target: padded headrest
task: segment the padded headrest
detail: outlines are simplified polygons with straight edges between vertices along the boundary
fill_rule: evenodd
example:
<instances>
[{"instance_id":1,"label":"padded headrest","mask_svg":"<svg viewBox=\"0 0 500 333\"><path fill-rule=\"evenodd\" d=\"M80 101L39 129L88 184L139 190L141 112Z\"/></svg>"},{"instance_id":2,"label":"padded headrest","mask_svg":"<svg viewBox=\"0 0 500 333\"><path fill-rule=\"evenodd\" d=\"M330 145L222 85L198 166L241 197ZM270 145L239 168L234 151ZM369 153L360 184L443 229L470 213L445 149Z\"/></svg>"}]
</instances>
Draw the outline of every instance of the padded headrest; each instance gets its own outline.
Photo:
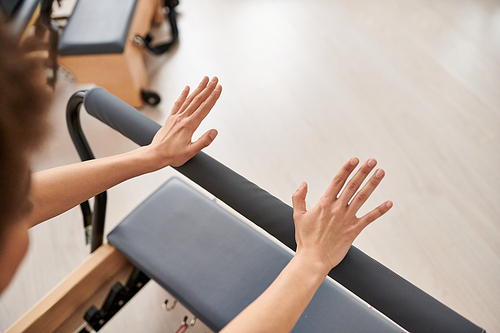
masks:
<instances>
[{"instance_id":1,"label":"padded headrest","mask_svg":"<svg viewBox=\"0 0 500 333\"><path fill-rule=\"evenodd\" d=\"M62 56L77 55L100 54L123 53L134 14L137 0L83 0L78 1L59 40L58 53Z\"/></svg>"}]
</instances>

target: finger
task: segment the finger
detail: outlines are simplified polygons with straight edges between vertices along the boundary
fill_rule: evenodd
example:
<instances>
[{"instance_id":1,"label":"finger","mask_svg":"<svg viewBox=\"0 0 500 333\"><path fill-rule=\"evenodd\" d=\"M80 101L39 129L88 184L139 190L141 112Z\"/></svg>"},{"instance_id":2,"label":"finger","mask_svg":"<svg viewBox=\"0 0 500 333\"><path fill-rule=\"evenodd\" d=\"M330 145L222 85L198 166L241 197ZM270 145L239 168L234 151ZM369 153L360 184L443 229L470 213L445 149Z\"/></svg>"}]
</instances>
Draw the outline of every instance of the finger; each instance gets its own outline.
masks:
<instances>
[{"instance_id":1,"label":"finger","mask_svg":"<svg viewBox=\"0 0 500 333\"><path fill-rule=\"evenodd\" d=\"M360 232L362 230L371 223L373 222L389 211L392 207L393 205L392 201L386 201L386 202L382 204L376 208L359 219L359 224L361 229Z\"/></svg>"},{"instance_id":2,"label":"finger","mask_svg":"<svg viewBox=\"0 0 500 333\"><path fill-rule=\"evenodd\" d=\"M209 81L209 79L206 75L202 80L197 88L193 91L191 95L189 95L179 111L180 112L182 113L190 104L194 99L199 94L204 90L207 85Z\"/></svg>"},{"instance_id":3,"label":"finger","mask_svg":"<svg viewBox=\"0 0 500 333\"><path fill-rule=\"evenodd\" d=\"M356 167L359 162L358 158L354 157L345 163L333 179L326 191L323 197L327 200L331 200L336 199L339 193L340 192L349 176Z\"/></svg>"},{"instance_id":4,"label":"finger","mask_svg":"<svg viewBox=\"0 0 500 333\"><path fill-rule=\"evenodd\" d=\"M365 185L355 196L349 205L349 209L356 213L367 200L382 180L385 174L384 169L378 169L375 173Z\"/></svg>"},{"instance_id":5,"label":"finger","mask_svg":"<svg viewBox=\"0 0 500 333\"><path fill-rule=\"evenodd\" d=\"M216 103L220 96L222 92L222 88L219 84L212 92L210 95L191 116L193 120L193 126L194 126L198 127L201 122L202 122L212 109Z\"/></svg>"},{"instance_id":6,"label":"finger","mask_svg":"<svg viewBox=\"0 0 500 333\"><path fill-rule=\"evenodd\" d=\"M191 156L195 155L204 148L210 145L214 140L218 134L218 130L212 129L203 134L200 138L191 144L190 148L190 152Z\"/></svg>"},{"instance_id":7,"label":"finger","mask_svg":"<svg viewBox=\"0 0 500 333\"><path fill-rule=\"evenodd\" d=\"M217 87L218 79L217 77L214 77L208 84L203 91L196 96L190 103L183 112L186 116L190 116L192 114L199 108L201 104L205 102L215 89Z\"/></svg>"},{"instance_id":8,"label":"finger","mask_svg":"<svg viewBox=\"0 0 500 333\"><path fill-rule=\"evenodd\" d=\"M307 183L303 181L292 197L293 211L294 216L302 214L306 212L306 203L305 199L307 194Z\"/></svg>"},{"instance_id":9,"label":"finger","mask_svg":"<svg viewBox=\"0 0 500 333\"><path fill-rule=\"evenodd\" d=\"M175 103L171 111L172 116L173 115L177 113L179 111L186 100L187 97L189 93L190 87L188 86L186 86Z\"/></svg>"},{"instance_id":10,"label":"finger","mask_svg":"<svg viewBox=\"0 0 500 333\"><path fill-rule=\"evenodd\" d=\"M339 198L341 200L347 205L351 199L358 190L361 185L365 179L373 169L377 163L376 159L370 158L365 162L351 179L343 190Z\"/></svg>"}]
</instances>

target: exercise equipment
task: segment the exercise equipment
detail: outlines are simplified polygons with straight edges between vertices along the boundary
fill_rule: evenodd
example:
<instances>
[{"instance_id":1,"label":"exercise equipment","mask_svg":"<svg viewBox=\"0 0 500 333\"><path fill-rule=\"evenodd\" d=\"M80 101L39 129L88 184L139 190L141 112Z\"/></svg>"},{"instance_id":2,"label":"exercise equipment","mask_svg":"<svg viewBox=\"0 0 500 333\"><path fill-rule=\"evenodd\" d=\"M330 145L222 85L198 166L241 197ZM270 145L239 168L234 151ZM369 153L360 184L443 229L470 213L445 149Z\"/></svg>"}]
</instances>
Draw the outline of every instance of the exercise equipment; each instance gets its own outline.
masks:
<instances>
[{"instance_id":1,"label":"exercise equipment","mask_svg":"<svg viewBox=\"0 0 500 333\"><path fill-rule=\"evenodd\" d=\"M278 243L258 231L192 188L187 183L175 178L169 180L141 204L108 235L109 244L102 245L104 225L105 193L95 200L93 213L85 202L86 220L92 220L92 257L63 282L64 295L40 301L51 311L44 311L34 308L31 312L55 312L72 306L67 312L82 314L86 300L69 304L65 301L81 294L80 289L89 284L91 291L109 287L107 280L99 276L130 276L129 281L136 281L134 277L142 276L156 281L182 303L198 318L214 331L218 331L248 304L265 290L291 258L295 247L292 208L270 194L205 154L201 152L177 170L283 243ZM330 277L325 280L292 332L399 332L401 327L411 332L485 332L477 326L365 254L353 246L343 261L329 273ZM161 126L102 88L95 88L72 96L68 104L67 117L71 135L82 160L94 158L79 123L79 110L83 103L87 112L140 145L148 145ZM130 286L142 287L146 280L141 280L139 284L115 285L100 309L91 306L86 312L86 319L104 325L110 313L118 309L130 299ZM16 325L27 331L49 321L58 328L68 325L58 316L49 314L29 321L30 316L25 316ZM335 280L382 313L387 319L333 281Z\"/></svg>"},{"instance_id":2,"label":"exercise equipment","mask_svg":"<svg viewBox=\"0 0 500 333\"><path fill-rule=\"evenodd\" d=\"M59 64L65 67L75 78L78 83L93 83L106 89L134 107L139 107L144 103L151 105L157 105L162 98L155 92L147 89L148 81L142 51L145 48L157 55L167 52L178 38L175 7L179 4L177 0L86 0L78 1L59 40L58 53ZM168 42L153 46L152 37L149 33L153 24L159 25L164 17L164 10L172 31L172 39Z\"/></svg>"}]
</instances>

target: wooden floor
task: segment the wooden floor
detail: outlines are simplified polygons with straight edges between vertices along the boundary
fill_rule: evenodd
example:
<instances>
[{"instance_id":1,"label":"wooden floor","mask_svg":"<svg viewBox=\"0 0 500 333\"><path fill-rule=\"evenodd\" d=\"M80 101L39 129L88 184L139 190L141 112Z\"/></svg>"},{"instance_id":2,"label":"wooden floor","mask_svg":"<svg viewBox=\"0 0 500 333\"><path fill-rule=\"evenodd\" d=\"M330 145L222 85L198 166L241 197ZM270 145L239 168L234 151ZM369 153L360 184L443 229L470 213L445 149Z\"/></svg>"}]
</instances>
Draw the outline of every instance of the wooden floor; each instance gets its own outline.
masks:
<instances>
[{"instance_id":1,"label":"wooden floor","mask_svg":"<svg viewBox=\"0 0 500 333\"><path fill-rule=\"evenodd\" d=\"M313 206L344 161L353 156L365 159L375 157L386 171L386 178L369 203L369 208L389 198L396 204L389 214L368 228L355 242L356 246L489 332L500 331L500 2L491 0L419 0L339 0L279 1L190 0L178 6L180 43L172 53L160 57L146 56L152 88L161 93L163 100L158 108L143 108L144 113L159 122L163 121L184 85L196 85L203 75L218 75L224 88L222 97L199 131L217 127L220 135L206 152L286 202L291 203L291 196L302 180L309 182L308 204ZM4 330L83 260L89 250L84 244L80 210L74 209L31 230L31 246L27 257L13 282L0 299L0 330ZM104 332L174 332L186 313L180 306L168 313L161 310L161 303L168 295L152 282L105 327ZM65 127L65 104L72 92L84 87L60 80L52 109L53 133L45 148L34 159L34 169L38 170L78 161ZM109 191L108 231L175 171L167 169L124 183ZM134 145L87 116L83 124L98 157L134 149ZM190 332L208 332L201 322Z\"/></svg>"}]
</instances>

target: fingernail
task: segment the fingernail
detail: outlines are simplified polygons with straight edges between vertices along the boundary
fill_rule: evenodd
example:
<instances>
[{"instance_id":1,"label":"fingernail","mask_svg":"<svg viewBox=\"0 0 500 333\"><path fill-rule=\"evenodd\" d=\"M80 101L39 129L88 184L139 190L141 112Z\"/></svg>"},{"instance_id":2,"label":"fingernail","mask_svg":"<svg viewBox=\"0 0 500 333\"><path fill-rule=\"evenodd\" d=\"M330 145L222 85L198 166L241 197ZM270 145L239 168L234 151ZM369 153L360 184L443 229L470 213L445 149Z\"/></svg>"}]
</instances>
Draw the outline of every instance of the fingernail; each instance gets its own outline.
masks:
<instances>
[{"instance_id":1,"label":"fingernail","mask_svg":"<svg viewBox=\"0 0 500 333\"><path fill-rule=\"evenodd\" d=\"M214 76L211 81L212 82L216 82L217 81L217 77Z\"/></svg>"},{"instance_id":2,"label":"fingernail","mask_svg":"<svg viewBox=\"0 0 500 333\"><path fill-rule=\"evenodd\" d=\"M354 166L355 165L357 165L358 161L358 159L356 158L351 158L350 163L350 164Z\"/></svg>"},{"instance_id":3,"label":"fingernail","mask_svg":"<svg viewBox=\"0 0 500 333\"><path fill-rule=\"evenodd\" d=\"M375 177L380 178L382 178L384 174L384 171L381 169L380 169L376 171L375 176Z\"/></svg>"},{"instance_id":4,"label":"fingernail","mask_svg":"<svg viewBox=\"0 0 500 333\"><path fill-rule=\"evenodd\" d=\"M210 139L213 140L215 139L217 135L217 131L216 130L212 130L209 134Z\"/></svg>"},{"instance_id":5,"label":"fingernail","mask_svg":"<svg viewBox=\"0 0 500 333\"><path fill-rule=\"evenodd\" d=\"M386 203L386 207L389 208L391 208L393 205L394 204L390 201Z\"/></svg>"},{"instance_id":6,"label":"fingernail","mask_svg":"<svg viewBox=\"0 0 500 333\"><path fill-rule=\"evenodd\" d=\"M369 159L368 163L367 163L369 167L374 167L376 164L376 160L374 159Z\"/></svg>"},{"instance_id":7,"label":"fingernail","mask_svg":"<svg viewBox=\"0 0 500 333\"><path fill-rule=\"evenodd\" d=\"M304 181L300 184L299 188L301 189L305 187L306 186L306 182Z\"/></svg>"}]
</instances>

